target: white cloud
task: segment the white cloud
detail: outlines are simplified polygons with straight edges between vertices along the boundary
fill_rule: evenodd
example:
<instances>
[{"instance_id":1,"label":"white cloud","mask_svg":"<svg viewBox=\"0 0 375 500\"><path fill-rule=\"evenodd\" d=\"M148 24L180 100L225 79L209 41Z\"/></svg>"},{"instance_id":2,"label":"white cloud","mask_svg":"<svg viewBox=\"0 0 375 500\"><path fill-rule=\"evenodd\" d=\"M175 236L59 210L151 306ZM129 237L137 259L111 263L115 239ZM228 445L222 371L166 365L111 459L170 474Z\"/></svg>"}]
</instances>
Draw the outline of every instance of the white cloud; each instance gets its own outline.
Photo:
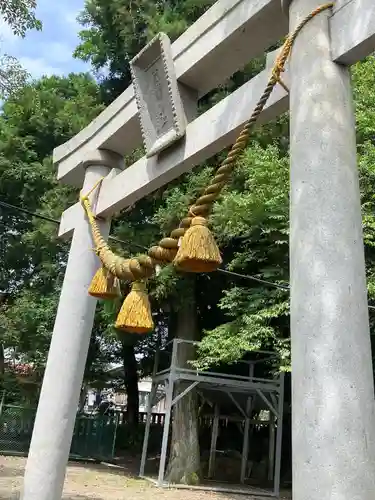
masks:
<instances>
[{"instance_id":1,"label":"white cloud","mask_svg":"<svg viewBox=\"0 0 375 500\"><path fill-rule=\"evenodd\" d=\"M46 59L42 58L34 58L25 56L19 57L19 61L25 70L34 78L38 78L42 76L60 75L64 73L64 69L56 67L50 65Z\"/></svg>"},{"instance_id":2,"label":"white cloud","mask_svg":"<svg viewBox=\"0 0 375 500\"><path fill-rule=\"evenodd\" d=\"M45 55L48 60L50 58L57 63L65 63L72 60L72 56L73 50L70 46L64 43L60 42L49 42L46 46Z\"/></svg>"},{"instance_id":3,"label":"white cloud","mask_svg":"<svg viewBox=\"0 0 375 500\"><path fill-rule=\"evenodd\" d=\"M64 18L65 20L68 25L72 25L74 27L75 31L77 30L77 26L80 27L79 23L77 22L77 18L80 12L80 10L75 10L77 11L73 11L65 13Z\"/></svg>"},{"instance_id":4,"label":"white cloud","mask_svg":"<svg viewBox=\"0 0 375 500\"><path fill-rule=\"evenodd\" d=\"M39 32L32 30L27 32L24 39L13 34L11 29L0 16L0 55L5 53L16 57L24 68L36 79L42 76L63 75L76 71L87 71L91 68L88 64L73 58L74 47L78 44L78 33L80 26L75 19L84 6L84 0L65 0L60 2L51 0L37 0L37 17L43 22L43 30Z\"/></svg>"}]
</instances>

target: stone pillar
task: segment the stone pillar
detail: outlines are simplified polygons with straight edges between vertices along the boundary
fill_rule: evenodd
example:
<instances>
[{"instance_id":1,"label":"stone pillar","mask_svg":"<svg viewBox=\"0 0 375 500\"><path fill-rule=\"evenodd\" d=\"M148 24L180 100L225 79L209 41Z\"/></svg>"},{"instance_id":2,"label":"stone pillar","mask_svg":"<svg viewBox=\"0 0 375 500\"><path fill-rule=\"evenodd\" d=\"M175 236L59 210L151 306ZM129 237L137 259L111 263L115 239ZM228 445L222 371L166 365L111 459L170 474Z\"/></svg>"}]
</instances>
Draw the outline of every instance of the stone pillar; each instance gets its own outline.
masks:
<instances>
[{"instance_id":1,"label":"stone pillar","mask_svg":"<svg viewBox=\"0 0 375 500\"><path fill-rule=\"evenodd\" d=\"M292 372L292 396L293 500L373 500L375 492L375 407L368 313L360 198L356 154L355 127L349 69L332 62L330 57L329 10L316 16L299 34L292 51L290 63L291 90L290 95L291 218L290 241ZM318 0L292 0L289 11L291 32L305 16L322 3Z\"/></svg>"},{"instance_id":2,"label":"stone pillar","mask_svg":"<svg viewBox=\"0 0 375 500\"><path fill-rule=\"evenodd\" d=\"M89 224L82 208L81 218L76 223L55 322L34 428L25 472L22 496L22 500L61 500L66 468L68 459L89 343L95 314L96 300L88 295L88 287L100 263L93 250L93 243ZM107 175L111 168L119 168L122 160L116 155L107 151L96 151L85 162L86 171L82 193L86 192L102 177ZM100 222L103 235L108 236L110 225L110 220ZM95 200L91 198L95 208Z\"/></svg>"}]
</instances>

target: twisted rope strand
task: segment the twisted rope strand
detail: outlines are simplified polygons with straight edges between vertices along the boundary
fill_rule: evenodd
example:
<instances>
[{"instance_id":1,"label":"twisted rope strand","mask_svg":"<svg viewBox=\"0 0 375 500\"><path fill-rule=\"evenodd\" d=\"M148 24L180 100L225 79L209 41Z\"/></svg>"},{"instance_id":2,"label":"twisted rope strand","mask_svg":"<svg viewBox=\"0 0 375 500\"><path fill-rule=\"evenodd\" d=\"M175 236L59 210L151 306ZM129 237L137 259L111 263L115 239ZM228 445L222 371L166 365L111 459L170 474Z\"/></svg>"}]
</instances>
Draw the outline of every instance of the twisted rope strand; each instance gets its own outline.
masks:
<instances>
[{"instance_id":1,"label":"twisted rope strand","mask_svg":"<svg viewBox=\"0 0 375 500\"><path fill-rule=\"evenodd\" d=\"M150 277L153 273L157 264L168 262L172 262L177 253L179 240L190 226L194 216L208 217L214 202L219 196L222 190L228 182L239 158L246 147L249 138L250 132L263 110L277 82L288 92L288 88L282 80L280 76L285 69L285 65L291 51L294 42L299 33L306 24L318 14L334 6L332 2L319 6L303 19L292 33L288 35L275 62L269 79L265 89L256 105L250 118L243 127L237 139L225 159L217 170L211 182L196 201L189 209L188 214L181 222L178 228L173 230L168 237L161 239L158 245L150 248L147 255L141 255L131 259L126 259L113 253L102 236L91 207L88 197L100 183L102 179L96 183L87 195L81 197L81 202L87 214L91 226L96 252L105 268L118 278L129 281L134 281Z\"/></svg>"}]
</instances>

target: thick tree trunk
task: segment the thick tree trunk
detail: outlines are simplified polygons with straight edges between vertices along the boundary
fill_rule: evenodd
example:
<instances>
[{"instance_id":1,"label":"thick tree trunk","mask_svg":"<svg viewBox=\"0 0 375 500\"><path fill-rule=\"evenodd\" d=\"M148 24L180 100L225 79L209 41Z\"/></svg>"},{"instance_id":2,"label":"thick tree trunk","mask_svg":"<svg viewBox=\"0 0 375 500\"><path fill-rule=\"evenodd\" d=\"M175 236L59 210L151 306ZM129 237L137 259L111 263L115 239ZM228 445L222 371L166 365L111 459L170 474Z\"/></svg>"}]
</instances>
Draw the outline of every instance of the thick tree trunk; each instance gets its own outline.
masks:
<instances>
[{"instance_id":1,"label":"thick tree trunk","mask_svg":"<svg viewBox=\"0 0 375 500\"><path fill-rule=\"evenodd\" d=\"M135 355L134 345L128 345L123 342L122 351L124 367L124 383L127 396L127 409L128 423L133 426L137 426L139 421L139 399L138 380L137 363Z\"/></svg>"},{"instance_id":2,"label":"thick tree trunk","mask_svg":"<svg viewBox=\"0 0 375 500\"><path fill-rule=\"evenodd\" d=\"M196 392L193 390L186 395L174 406L172 416L172 437L167 474L167 480L172 483L195 484L199 483L200 473L200 456L198 426L198 405ZM197 314L194 293L192 298L189 297L178 312L177 331L176 337L187 340L196 340L197 336ZM179 344L177 355L177 366L185 368L190 368L189 361L195 359L195 348L190 344ZM180 382L176 388L175 395L181 392L186 388L188 384Z\"/></svg>"},{"instance_id":3,"label":"thick tree trunk","mask_svg":"<svg viewBox=\"0 0 375 500\"><path fill-rule=\"evenodd\" d=\"M175 406L173 411L172 434L172 440L167 475L167 480L171 483L190 484L195 484L199 483L200 475L200 454L198 434L197 401L196 392L193 390L185 396ZM181 389L186 387L183 383Z\"/></svg>"}]
</instances>

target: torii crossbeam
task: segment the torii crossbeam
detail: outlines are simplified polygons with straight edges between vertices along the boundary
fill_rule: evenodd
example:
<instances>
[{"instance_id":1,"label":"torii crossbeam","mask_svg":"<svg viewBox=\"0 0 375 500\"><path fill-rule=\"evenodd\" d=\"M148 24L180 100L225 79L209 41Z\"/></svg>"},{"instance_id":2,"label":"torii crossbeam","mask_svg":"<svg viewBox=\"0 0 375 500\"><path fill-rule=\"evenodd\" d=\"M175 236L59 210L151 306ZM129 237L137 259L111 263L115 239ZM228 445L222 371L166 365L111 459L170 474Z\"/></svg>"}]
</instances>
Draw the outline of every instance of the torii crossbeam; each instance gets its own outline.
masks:
<instances>
[{"instance_id":1,"label":"torii crossbeam","mask_svg":"<svg viewBox=\"0 0 375 500\"><path fill-rule=\"evenodd\" d=\"M304 28L294 44L287 76L290 97L278 86L260 119L265 123L290 108L291 205L290 210L291 314L293 404L293 500L373 500L375 489L375 409L359 187L356 157L355 124L350 83L349 66L375 50L375 0L337 0L332 10L321 13ZM304 16L320 5L318 0L220 0L172 45L172 59L187 118L186 137L156 157L142 158L119 174L123 156L139 146L141 138L133 89L129 88L86 128L53 153L59 179L87 190L103 175L108 175L101 188L95 206L96 214L102 216L101 229L108 235L111 216L231 144L241 126L249 116L269 74L272 54L263 72L201 116L194 119L196 100L222 82L252 58L259 55L288 32L287 12L291 31ZM60 500L96 303L87 294L88 286L99 264L93 252L90 228L81 207L78 203L63 214L59 235L73 237L38 408L24 481L23 500Z\"/></svg>"}]
</instances>

